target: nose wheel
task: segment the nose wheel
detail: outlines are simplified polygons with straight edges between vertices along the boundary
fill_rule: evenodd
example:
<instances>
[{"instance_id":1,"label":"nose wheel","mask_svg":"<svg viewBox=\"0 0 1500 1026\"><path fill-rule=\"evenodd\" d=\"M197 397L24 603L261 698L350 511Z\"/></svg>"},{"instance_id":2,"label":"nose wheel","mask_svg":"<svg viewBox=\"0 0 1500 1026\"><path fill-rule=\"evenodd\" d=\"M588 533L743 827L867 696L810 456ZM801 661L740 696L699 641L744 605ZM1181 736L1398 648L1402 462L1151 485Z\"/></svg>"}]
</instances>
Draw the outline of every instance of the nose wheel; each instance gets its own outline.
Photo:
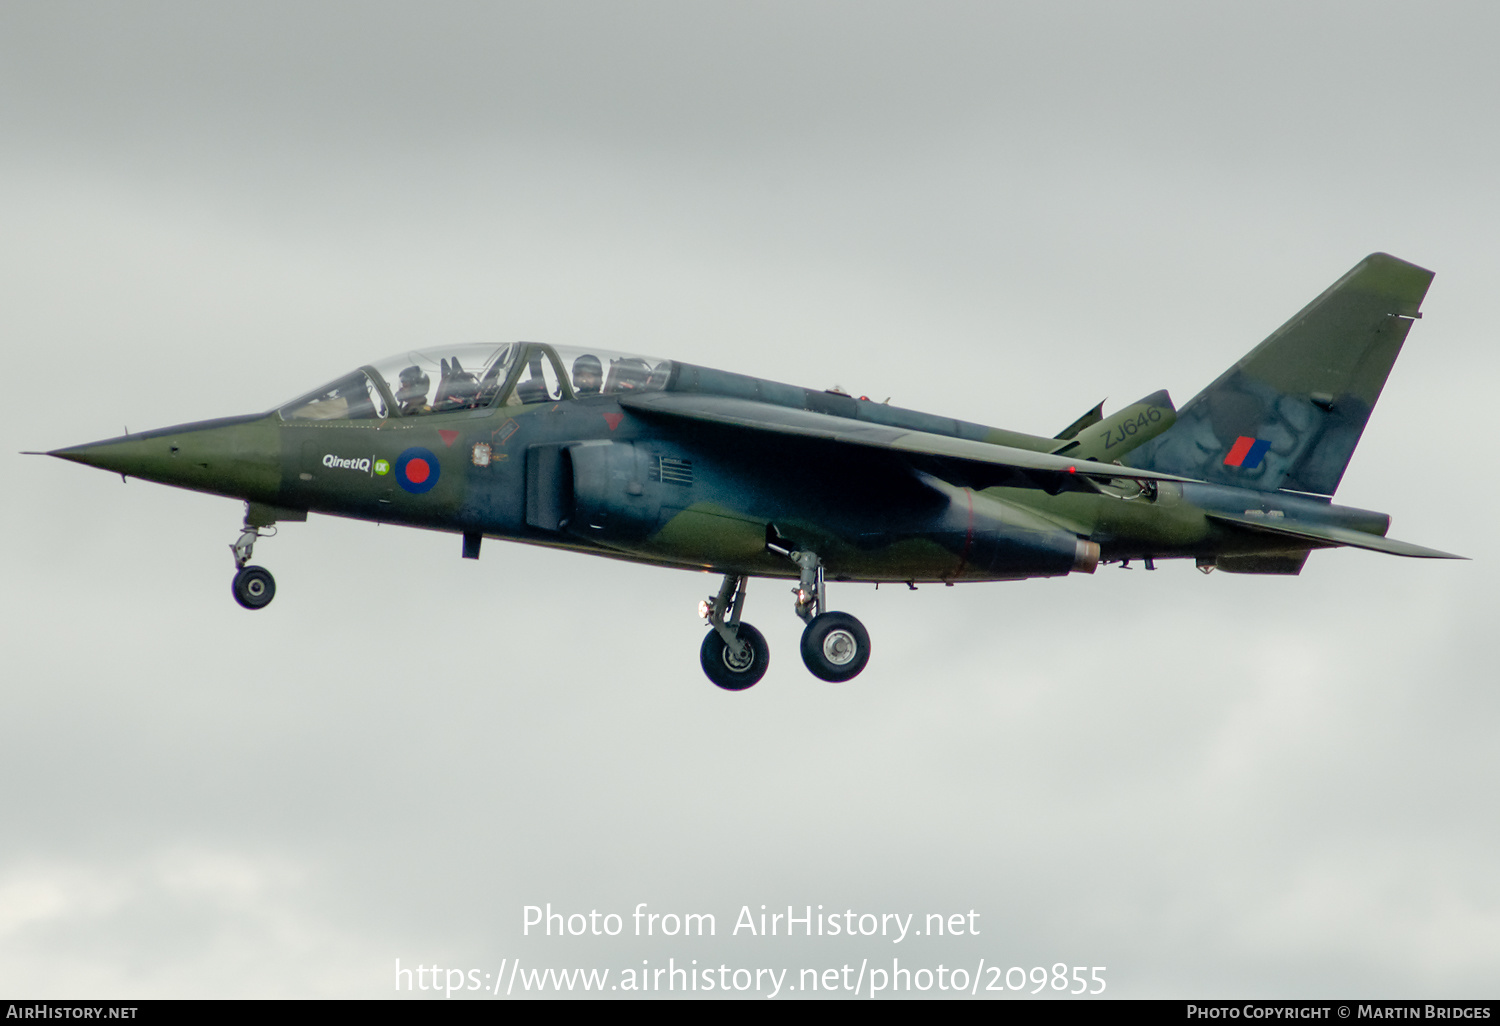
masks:
<instances>
[{"instance_id":1,"label":"nose wheel","mask_svg":"<svg viewBox=\"0 0 1500 1026\"><path fill-rule=\"evenodd\" d=\"M261 566L246 566L237 571L232 580L232 592L235 599L242 607L252 610L262 609L271 602L275 594L275 583L272 574Z\"/></svg>"},{"instance_id":2,"label":"nose wheel","mask_svg":"<svg viewBox=\"0 0 1500 1026\"><path fill-rule=\"evenodd\" d=\"M246 609L257 610L269 605L275 596L276 586L272 574L263 567L249 565L255 542L261 537L275 536L274 520L269 521L263 516L256 516L257 511L248 503L246 517L239 539L230 546L237 570L232 580L232 593L237 603Z\"/></svg>"}]
</instances>

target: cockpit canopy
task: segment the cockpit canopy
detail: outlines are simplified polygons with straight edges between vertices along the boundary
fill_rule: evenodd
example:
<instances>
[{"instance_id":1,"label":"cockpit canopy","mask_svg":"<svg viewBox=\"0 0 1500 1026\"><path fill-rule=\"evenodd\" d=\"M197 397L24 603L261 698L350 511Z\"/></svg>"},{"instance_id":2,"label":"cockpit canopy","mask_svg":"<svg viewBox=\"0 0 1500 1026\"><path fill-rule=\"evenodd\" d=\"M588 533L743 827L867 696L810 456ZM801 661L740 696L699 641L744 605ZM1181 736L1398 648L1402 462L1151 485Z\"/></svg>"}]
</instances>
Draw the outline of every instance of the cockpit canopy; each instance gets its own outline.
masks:
<instances>
[{"instance_id":1,"label":"cockpit canopy","mask_svg":"<svg viewBox=\"0 0 1500 1026\"><path fill-rule=\"evenodd\" d=\"M503 345L468 345L410 351L360 368L279 408L283 421L372 420L568 400L665 389L676 366L670 361L581 347L557 347L534 343L514 343Z\"/></svg>"}]
</instances>

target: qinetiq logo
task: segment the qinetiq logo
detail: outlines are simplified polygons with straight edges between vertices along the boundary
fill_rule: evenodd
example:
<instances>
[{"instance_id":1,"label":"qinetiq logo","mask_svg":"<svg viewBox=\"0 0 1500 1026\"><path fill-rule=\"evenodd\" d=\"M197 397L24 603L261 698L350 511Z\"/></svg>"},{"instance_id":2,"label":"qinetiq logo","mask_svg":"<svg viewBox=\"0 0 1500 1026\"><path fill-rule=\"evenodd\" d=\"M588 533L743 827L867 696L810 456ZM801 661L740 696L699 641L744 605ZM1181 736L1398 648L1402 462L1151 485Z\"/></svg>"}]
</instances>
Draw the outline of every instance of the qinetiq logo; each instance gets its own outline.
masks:
<instances>
[{"instance_id":1,"label":"qinetiq logo","mask_svg":"<svg viewBox=\"0 0 1500 1026\"><path fill-rule=\"evenodd\" d=\"M330 469L343 469L360 471L368 474L371 470L371 459L367 457L353 458L345 458L336 456L328 453L322 460L323 466Z\"/></svg>"}]
</instances>

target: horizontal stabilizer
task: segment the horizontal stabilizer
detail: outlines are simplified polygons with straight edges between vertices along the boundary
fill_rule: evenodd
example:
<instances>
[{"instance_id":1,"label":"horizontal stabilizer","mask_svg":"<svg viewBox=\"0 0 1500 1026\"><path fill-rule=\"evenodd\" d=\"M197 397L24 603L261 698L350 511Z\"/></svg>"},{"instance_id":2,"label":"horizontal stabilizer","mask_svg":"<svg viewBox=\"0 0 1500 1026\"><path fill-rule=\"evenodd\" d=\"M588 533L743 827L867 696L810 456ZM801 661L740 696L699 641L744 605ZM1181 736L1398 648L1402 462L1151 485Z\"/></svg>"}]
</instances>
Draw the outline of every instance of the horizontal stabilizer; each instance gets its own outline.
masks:
<instances>
[{"instance_id":1,"label":"horizontal stabilizer","mask_svg":"<svg viewBox=\"0 0 1500 1026\"><path fill-rule=\"evenodd\" d=\"M1468 559L1465 557L1344 527L1329 525L1315 525L1262 515L1223 513L1209 510L1206 515L1211 519L1262 532L1330 545L1360 548L1394 555L1423 558Z\"/></svg>"},{"instance_id":2,"label":"horizontal stabilizer","mask_svg":"<svg viewBox=\"0 0 1500 1026\"><path fill-rule=\"evenodd\" d=\"M1175 475L1090 461L949 436L882 425L854 419L725 396L660 392L620 397L620 404L634 413L669 417L780 436L824 441L1015 470L1101 479L1116 479L1185 481Z\"/></svg>"}]
</instances>

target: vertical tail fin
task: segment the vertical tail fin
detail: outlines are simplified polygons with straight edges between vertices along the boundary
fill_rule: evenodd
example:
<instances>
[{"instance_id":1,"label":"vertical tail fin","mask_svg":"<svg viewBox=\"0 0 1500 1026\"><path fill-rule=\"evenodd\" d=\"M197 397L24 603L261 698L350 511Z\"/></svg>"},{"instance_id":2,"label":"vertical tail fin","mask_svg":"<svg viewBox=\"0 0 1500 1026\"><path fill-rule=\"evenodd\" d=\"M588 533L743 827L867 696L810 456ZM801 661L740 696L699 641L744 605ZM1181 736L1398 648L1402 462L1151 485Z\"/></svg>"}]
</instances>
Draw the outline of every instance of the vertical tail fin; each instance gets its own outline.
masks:
<instances>
[{"instance_id":1,"label":"vertical tail fin","mask_svg":"<svg viewBox=\"0 0 1500 1026\"><path fill-rule=\"evenodd\" d=\"M1265 491L1284 489L1332 496L1339 483L1430 284L1434 273L1378 252L1366 258L1183 407L1171 428L1130 454L1125 461L1133 466Z\"/></svg>"}]
</instances>

